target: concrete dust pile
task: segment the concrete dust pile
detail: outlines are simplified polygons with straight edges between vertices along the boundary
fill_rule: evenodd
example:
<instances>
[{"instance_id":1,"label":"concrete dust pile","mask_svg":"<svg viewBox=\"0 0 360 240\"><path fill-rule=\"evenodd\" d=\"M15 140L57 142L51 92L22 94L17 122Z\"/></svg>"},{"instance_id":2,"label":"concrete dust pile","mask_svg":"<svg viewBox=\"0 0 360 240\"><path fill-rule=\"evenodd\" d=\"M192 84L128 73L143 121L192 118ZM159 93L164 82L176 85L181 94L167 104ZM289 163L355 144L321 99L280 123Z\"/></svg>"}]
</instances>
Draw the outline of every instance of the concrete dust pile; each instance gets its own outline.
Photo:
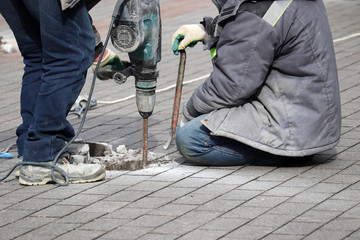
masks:
<instances>
[{"instance_id":1,"label":"concrete dust pile","mask_svg":"<svg viewBox=\"0 0 360 240\"><path fill-rule=\"evenodd\" d=\"M107 170L136 170L141 169L145 167L142 158L142 149L126 149L126 145L121 145L116 148L116 151L105 155L100 157L93 157L89 160L93 163L99 163L105 165ZM159 154L151 152L148 152L148 163L151 165L160 165L172 161L168 157L163 154Z\"/></svg>"},{"instance_id":2,"label":"concrete dust pile","mask_svg":"<svg viewBox=\"0 0 360 240\"><path fill-rule=\"evenodd\" d=\"M142 149L127 149L125 145L121 145L117 147L115 151L112 150L112 146L107 144L101 143L76 143L71 145L69 149L69 153L71 154L72 160L76 163L80 162L97 163L104 165L106 168L106 170L137 170L149 167L160 166L158 165L166 164L171 162L170 158L164 154L160 154L148 151L148 165L144 167L144 163L142 159Z\"/></svg>"}]
</instances>

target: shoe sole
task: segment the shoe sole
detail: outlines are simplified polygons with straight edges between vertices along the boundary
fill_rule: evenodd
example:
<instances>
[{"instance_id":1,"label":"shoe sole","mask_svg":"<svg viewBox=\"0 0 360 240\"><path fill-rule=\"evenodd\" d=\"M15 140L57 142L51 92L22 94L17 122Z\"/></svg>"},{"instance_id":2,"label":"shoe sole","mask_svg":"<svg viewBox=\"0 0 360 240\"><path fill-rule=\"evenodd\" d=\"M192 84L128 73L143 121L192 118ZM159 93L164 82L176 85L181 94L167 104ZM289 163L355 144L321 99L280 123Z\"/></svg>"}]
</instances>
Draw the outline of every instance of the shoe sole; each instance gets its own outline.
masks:
<instances>
[{"instance_id":1,"label":"shoe sole","mask_svg":"<svg viewBox=\"0 0 360 240\"><path fill-rule=\"evenodd\" d=\"M34 186L44 185L48 183L54 183L53 179L50 177L45 177L41 176L36 177L36 175L31 175L31 179L27 177L20 173L19 182L21 185ZM80 183L94 182L97 181L104 179L106 175L106 172L102 172L99 176L94 177L90 177L87 179L69 179L69 183L73 184ZM61 179L61 176L57 174L55 174L55 177Z\"/></svg>"}]
</instances>

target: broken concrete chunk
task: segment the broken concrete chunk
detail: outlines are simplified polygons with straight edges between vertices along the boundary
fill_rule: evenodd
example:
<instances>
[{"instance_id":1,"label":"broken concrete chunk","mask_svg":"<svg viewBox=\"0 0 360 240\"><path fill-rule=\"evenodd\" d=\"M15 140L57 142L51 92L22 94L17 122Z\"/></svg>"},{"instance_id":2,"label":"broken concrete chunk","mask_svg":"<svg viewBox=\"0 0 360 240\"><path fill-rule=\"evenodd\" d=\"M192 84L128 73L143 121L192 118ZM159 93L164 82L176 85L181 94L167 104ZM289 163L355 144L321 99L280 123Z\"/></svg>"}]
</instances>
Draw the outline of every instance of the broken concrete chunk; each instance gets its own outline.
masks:
<instances>
[{"instance_id":1,"label":"broken concrete chunk","mask_svg":"<svg viewBox=\"0 0 360 240\"><path fill-rule=\"evenodd\" d=\"M112 153L112 145L105 143L91 142L87 142L90 148L90 156L95 157L108 155Z\"/></svg>"},{"instance_id":2,"label":"broken concrete chunk","mask_svg":"<svg viewBox=\"0 0 360 240\"><path fill-rule=\"evenodd\" d=\"M68 151L70 155L77 155L88 156L89 152L90 152L90 148L88 144L84 143L74 143L69 146Z\"/></svg>"}]
</instances>

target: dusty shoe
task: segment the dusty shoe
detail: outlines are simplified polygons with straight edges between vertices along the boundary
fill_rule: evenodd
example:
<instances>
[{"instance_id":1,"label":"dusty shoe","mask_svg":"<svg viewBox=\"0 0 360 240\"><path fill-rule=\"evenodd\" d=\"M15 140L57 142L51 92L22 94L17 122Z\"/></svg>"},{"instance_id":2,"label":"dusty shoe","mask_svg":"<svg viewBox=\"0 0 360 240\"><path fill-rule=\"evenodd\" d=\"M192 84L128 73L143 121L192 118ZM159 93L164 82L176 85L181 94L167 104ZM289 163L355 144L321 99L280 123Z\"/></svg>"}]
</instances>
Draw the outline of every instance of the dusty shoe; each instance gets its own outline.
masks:
<instances>
[{"instance_id":1,"label":"dusty shoe","mask_svg":"<svg viewBox=\"0 0 360 240\"><path fill-rule=\"evenodd\" d=\"M124 66L120 59L118 55L117 55L109 49L106 49L103 56L102 60L101 60L97 74L97 77L101 80L107 80L113 77L114 72L124 70ZM95 59L92 66L93 71L95 71L96 66L98 62L98 59Z\"/></svg>"},{"instance_id":2,"label":"dusty shoe","mask_svg":"<svg viewBox=\"0 0 360 240\"><path fill-rule=\"evenodd\" d=\"M57 161L57 166L64 170L67 175L69 179L69 183L79 183L92 182L104 179L106 175L106 172L104 166L99 164L86 164L82 163L76 164L70 164L65 158ZM51 168L46 166L45 167L39 166L23 165L20 170L19 183L23 185L43 185L47 183L53 182L51 175ZM65 181L63 176L57 171L55 171L55 176L57 180L61 182Z\"/></svg>"},{"instance_id":3,"label":"dusty shoe","mask_svg":"<svg viewBox=\"0 0 360 240\"><path fill-rule=\"evenodd\" d=\"M18 178L19 178L20 174L20 167L17 167L19 168L15 170L14 173L15 177Z\"/></svg>"}]
</instances>

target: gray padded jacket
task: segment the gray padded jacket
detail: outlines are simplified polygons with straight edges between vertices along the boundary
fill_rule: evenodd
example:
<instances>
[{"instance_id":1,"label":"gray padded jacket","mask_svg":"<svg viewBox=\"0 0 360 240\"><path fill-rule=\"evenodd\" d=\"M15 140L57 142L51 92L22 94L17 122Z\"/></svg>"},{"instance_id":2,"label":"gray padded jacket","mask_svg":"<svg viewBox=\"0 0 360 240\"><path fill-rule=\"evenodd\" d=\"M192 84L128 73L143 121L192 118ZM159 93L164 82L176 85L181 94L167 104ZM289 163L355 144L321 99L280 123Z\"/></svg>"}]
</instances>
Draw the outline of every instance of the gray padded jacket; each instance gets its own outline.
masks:
<instances>
[{"instance_id":1,"label":"gray padded jacket","mask_svg":"<svg viewBox=\"0 0 360 240\"><path fill-rule=\"evenodd\" d=\"M325 8L322 0L279 0L275 1L213 0L220 12L216 20L216 28L221 30L216 46L216 55L213 59L213 70L208 79L197 88L184 107L183 114L188 120L203 114L208 114L202 122L214 135L227 137L273 154L294 157L310 155L333 148L338 142L340 137L341 119L340 101L337 70L332 37Z\"/></svg>"}]
</instances>

